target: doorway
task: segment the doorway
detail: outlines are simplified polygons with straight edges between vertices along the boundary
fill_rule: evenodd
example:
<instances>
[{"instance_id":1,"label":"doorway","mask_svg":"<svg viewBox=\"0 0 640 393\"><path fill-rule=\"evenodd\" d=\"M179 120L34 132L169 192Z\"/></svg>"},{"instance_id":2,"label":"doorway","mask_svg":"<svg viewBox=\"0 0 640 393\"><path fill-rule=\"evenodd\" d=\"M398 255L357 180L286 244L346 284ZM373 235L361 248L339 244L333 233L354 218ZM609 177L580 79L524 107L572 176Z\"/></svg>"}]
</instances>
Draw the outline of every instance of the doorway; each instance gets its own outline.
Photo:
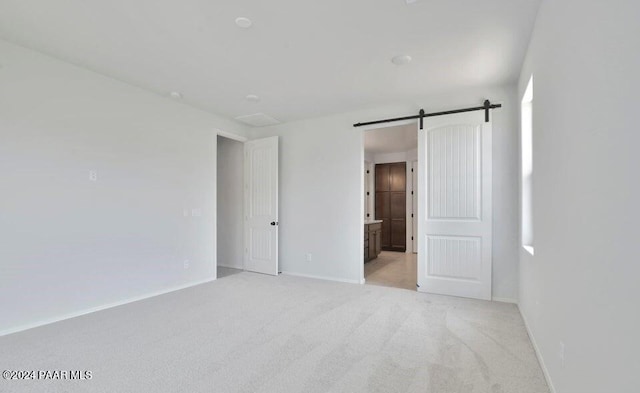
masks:
<instances>
[{"instance_id":1,"label":"doorway","mask_svg":"<svg viewBox=\"0 0 640 393\"><path fill-rule=\"evenodd\" d=\"M492 128L490 110L502 106L485 99L484 106L430 113L421 110L419 115L360 123L353 125L357 127L380 127L370 131L365 130L363 138L365 160L371 160L370 148L384 144L393 145L397 140L387 134L380 124L402 122L406 125L412 119L419 119L419 127L415 128L418 136L417 161L415 177L418 185L407 204L416 207L413 219L417 221L417 232L412 231L417 242L417 287L419 291L440 294L491 300L492 290ZM367 133L382 132L387 139L382 138L377 144L371 144ZM372 273L363 265L363 281L371 283ZM386 127L387 132L395 127ZM365 237L367 222L365 217Z\"/></svg>"},{"instance_id":2,"label":"doorway","mask_svg":"<svg viewBox=\"0 0 640 393\"><path fill-rule=\"evenodd\" d=\"M217 221L216 241L217 245L217 277L221 278L241 272L244 268L243 259L243 242L244 230L243 207L243 191L244 143L218 135L217 140Z\"/></svg>"},{"instance_id":3,"label":"doorway","mask_svg":"<svg viewBox=\"0 0 640 393\"><path fill-rule=\"evenodd\" d=\"M365 188L364 203L364 258L363 275L365 284L387 286L412 290L416 290L417 278L417 249L414 220L417 216L416 205L413 201L413 197L418 191L412 174L417 162L417 126L415 122L405 124L366 130L363 137L364 165L363 175Z\"/></svg>"},{"instance_id":4,"label":"doorway","mask_svg":"<svg viewBox=\"0 0 640 393\"><path fill-rule=\"evenodd\" d=\"M278 136L251 140L219 130L216 142L216 267L216 277L221 278L244 271L274 275L278 274Z\"/></svg>"}]
</instances>

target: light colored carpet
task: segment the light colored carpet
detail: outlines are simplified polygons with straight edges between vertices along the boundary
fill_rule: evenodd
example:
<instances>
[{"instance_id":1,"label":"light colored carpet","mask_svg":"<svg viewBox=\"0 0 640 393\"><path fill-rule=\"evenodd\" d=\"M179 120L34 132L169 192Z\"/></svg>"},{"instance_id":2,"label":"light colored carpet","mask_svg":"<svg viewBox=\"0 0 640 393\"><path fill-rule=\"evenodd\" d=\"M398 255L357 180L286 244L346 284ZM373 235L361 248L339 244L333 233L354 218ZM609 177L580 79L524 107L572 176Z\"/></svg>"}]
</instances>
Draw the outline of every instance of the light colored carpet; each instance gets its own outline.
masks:
<instances>
[{"instance_id":1,"label":"light colored carpet","mask_svg":"<svg viewBox=\"0 0 640 393\"><path fill-rule=\"evenodd\" d=\"M540 393L548 391L521 318L514 305L423 294L400 289L339 283L287 276L274 277L242 272L210 283L0 338L0 368L18 370L92 370L93 379L83 381L26 381L0 380L0 392L322 392Z\"/></svg>"},{"instance_id":2,"label":"light colored carpet","mask_svg":"<svg viewBox=\"0 0 640 393\"><path fill-rule=\"evenodd\" d=\"M243 272L243 270L239 269L224 267L218 267L217 270L217 277L218 279L226 277L231 275L238 274Z\"/></svg>"},{"instance_id":3,"label":"light colored carpet","mask_svg":"<svg viewBox=\"0 0 640 393\"><path fill-rule=\"evenodd\" d=\"M387 286L412 290L416 290L417 278L417 254L401 252L382 251L377 258L365 263L364 267L365 279L367 284Z\"/></svg>"}]
</instances>

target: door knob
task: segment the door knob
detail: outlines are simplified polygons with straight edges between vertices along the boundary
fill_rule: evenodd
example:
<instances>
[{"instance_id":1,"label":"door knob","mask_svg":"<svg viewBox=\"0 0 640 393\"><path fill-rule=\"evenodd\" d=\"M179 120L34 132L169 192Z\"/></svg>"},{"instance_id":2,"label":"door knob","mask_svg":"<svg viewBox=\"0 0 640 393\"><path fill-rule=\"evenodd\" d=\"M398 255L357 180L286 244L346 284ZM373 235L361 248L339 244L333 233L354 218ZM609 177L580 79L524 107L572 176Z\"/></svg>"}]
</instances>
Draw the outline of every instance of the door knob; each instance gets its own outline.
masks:
<instances>
[{"instance_id":1,"label":"door knob","mask_svg":"<svg viewBox=\"0 0 640 393\"><path fill-rule=\"evenodd\" d=\"M278 225L277 224L277 222L273 221L269 224L272 226Z\"/></svg>"}]
</instances>

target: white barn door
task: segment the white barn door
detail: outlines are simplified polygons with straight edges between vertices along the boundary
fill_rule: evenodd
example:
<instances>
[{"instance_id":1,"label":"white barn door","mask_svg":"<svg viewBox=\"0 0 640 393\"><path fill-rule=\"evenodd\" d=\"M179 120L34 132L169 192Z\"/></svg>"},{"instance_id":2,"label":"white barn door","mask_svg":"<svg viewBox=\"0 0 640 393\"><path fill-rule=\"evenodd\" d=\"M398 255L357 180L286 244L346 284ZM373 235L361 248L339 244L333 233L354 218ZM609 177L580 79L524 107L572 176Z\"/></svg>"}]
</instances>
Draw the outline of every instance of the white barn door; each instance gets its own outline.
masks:
<instances>
[{"instance_id":1,"label":"white barn door","mask_svg":"<svg viewBox=\"0 0 640 393\"><path fill-rule=\"evenodd\" d=\"M492 262L492 128L490 122L485 122L484 111L470 112L424 119L424 129L419 131L418 153L421 166L418 172L419 224L418 279L418 291L490 300L491 296Z\"/></svg>"},{"instance_id":2,"label":"white barn door","mask_svg":"<svg viewBox=\"0 0 640 393\"><path fill-rule=\"evenodd\" d=\"M278 275L278 136L245 142L245 162L244 166L245 198L245 270L261 273L274 275Z\"/></svg>"}]
</instances>

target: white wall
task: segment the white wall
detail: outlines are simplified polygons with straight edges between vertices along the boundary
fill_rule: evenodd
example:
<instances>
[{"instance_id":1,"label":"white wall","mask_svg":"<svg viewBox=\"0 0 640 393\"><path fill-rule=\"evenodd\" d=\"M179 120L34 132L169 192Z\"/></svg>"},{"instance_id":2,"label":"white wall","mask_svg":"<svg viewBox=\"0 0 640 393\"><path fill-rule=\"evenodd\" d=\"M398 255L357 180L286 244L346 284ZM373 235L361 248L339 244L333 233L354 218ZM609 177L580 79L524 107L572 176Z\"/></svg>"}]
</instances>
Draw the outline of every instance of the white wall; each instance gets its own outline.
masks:
<instances>
[{"instance_id":1,"label":"white wall","mask_svg":"<svg viewBox=\"0 0 640 393\"><path fill-rule=\"evenodd\" d=\"M372 163L375 162L375 155L374 153L365 151L365 161L372 162Z\"/></svg>"},{"instance_id":2,"label":"white wall","mask_svg":"<svg viewBox=\"0 0 640 393\"><path fill-rule=\"evenodd\" d=\"M218 155L217 178L217 209L218 213L217 220L217 258L218 266L222 266L240 269L244 268L243 259L243 226L244 222L243 213L243 188L244 144L231 139L219 136L217 148Z\"/></svg>"},{"instance_id":3,"label":"white wall","mask_svg":"<svg viewBox=\"0 0 640 393\"><path fill-rule=\"evenodd\" d=\"M375 164L379 164L399 162L407 162L407 152L394 152L392 153L381 153L375 154L374 159Z\"/></svg>"},{"instance_id":4,"label":"white wall","mask_svg":"<svg viewBox=\"0 0 640 393\"><path fill-rule=\"evenodd\" d=\"M363 206L364 193L363 184L364 157L361 146L362 134L349 129L341 116L286 123L278 126L252 129L253 137L280 136L279 167L279 267L282 272L317 276L359 282L360 268L357 262L362 260L363 246L359 239L362 234ZM312 262L307 262L306 253L312 254Z\"/></svg>"},{"instance_id":5,"label":"white wall","mask_svg":"<svg viewBox=\"0 0 640 393\"><path fill-rule=\"evenodd\" d=\"M417 148L403 152L383 153L378 153L373 155L375 164L387 163L400 162L405 162L409 163L414 160L417 160ZM365 151L365 155L367 154ZM417 122L416 127L417 129Z\"/></svg>"},{"instance_id":6,"label":"white wall","mask_svg":"<svg viewBox=\"0 0 640 393\"><path fill-rule=\"evenodd\" d=\"M640 228L640 184L638 180L640 136L637 113L640 61L640 2L617 0L603 2L570 0L546 1L542 4L519 84L520 97L523 93L530 76L534 74L533 131L533 200L535 257L521 251L520 282L520 309L527 322L556 391L561 393L639 392L640 348L640 284ZM561 340L565 345L564 366L559 357Z\"/></svg>"},{"instance_id":7,"label":"white wall","mask_svg":"<svg viewBox=\"0 0 640 393\"><path fill-rule=\"evenodd\" d=\"M215 278L216 127L230 132L243 133L243 128L229 121L0 40L0 182L2 186L0 199L0 334L179 287ZM89 181L89 170L97 170L97 182ZM184 268L184 260L189 260L189 269Z\"/></svg>"},{"instance_id":8,"label":"white wall","mask_svg":"<svg viewBox=\"0 0 640 393\"><path fill-rule=\"evenodd\" d=\"M494 237L494 259L493 292L495 297L503 299L517 298L518 224L517 192L518 188L517 146L518 110L515 86L467 90L445 96L430 97L417 102L299 121L270 127L252 129L251 134L257 137L280 135L280 258L281 270L303 274L341 279L355 282L359 281L362 268L362 253L363 169L364 161L362 129L351 127L356 122L416 113L422 107L431 111L478 105L486 98L503 103L505 107L494 111L494 164ZM313 253L312 263L305 260L306 253Z\"/></svg>"}]
</instances>

